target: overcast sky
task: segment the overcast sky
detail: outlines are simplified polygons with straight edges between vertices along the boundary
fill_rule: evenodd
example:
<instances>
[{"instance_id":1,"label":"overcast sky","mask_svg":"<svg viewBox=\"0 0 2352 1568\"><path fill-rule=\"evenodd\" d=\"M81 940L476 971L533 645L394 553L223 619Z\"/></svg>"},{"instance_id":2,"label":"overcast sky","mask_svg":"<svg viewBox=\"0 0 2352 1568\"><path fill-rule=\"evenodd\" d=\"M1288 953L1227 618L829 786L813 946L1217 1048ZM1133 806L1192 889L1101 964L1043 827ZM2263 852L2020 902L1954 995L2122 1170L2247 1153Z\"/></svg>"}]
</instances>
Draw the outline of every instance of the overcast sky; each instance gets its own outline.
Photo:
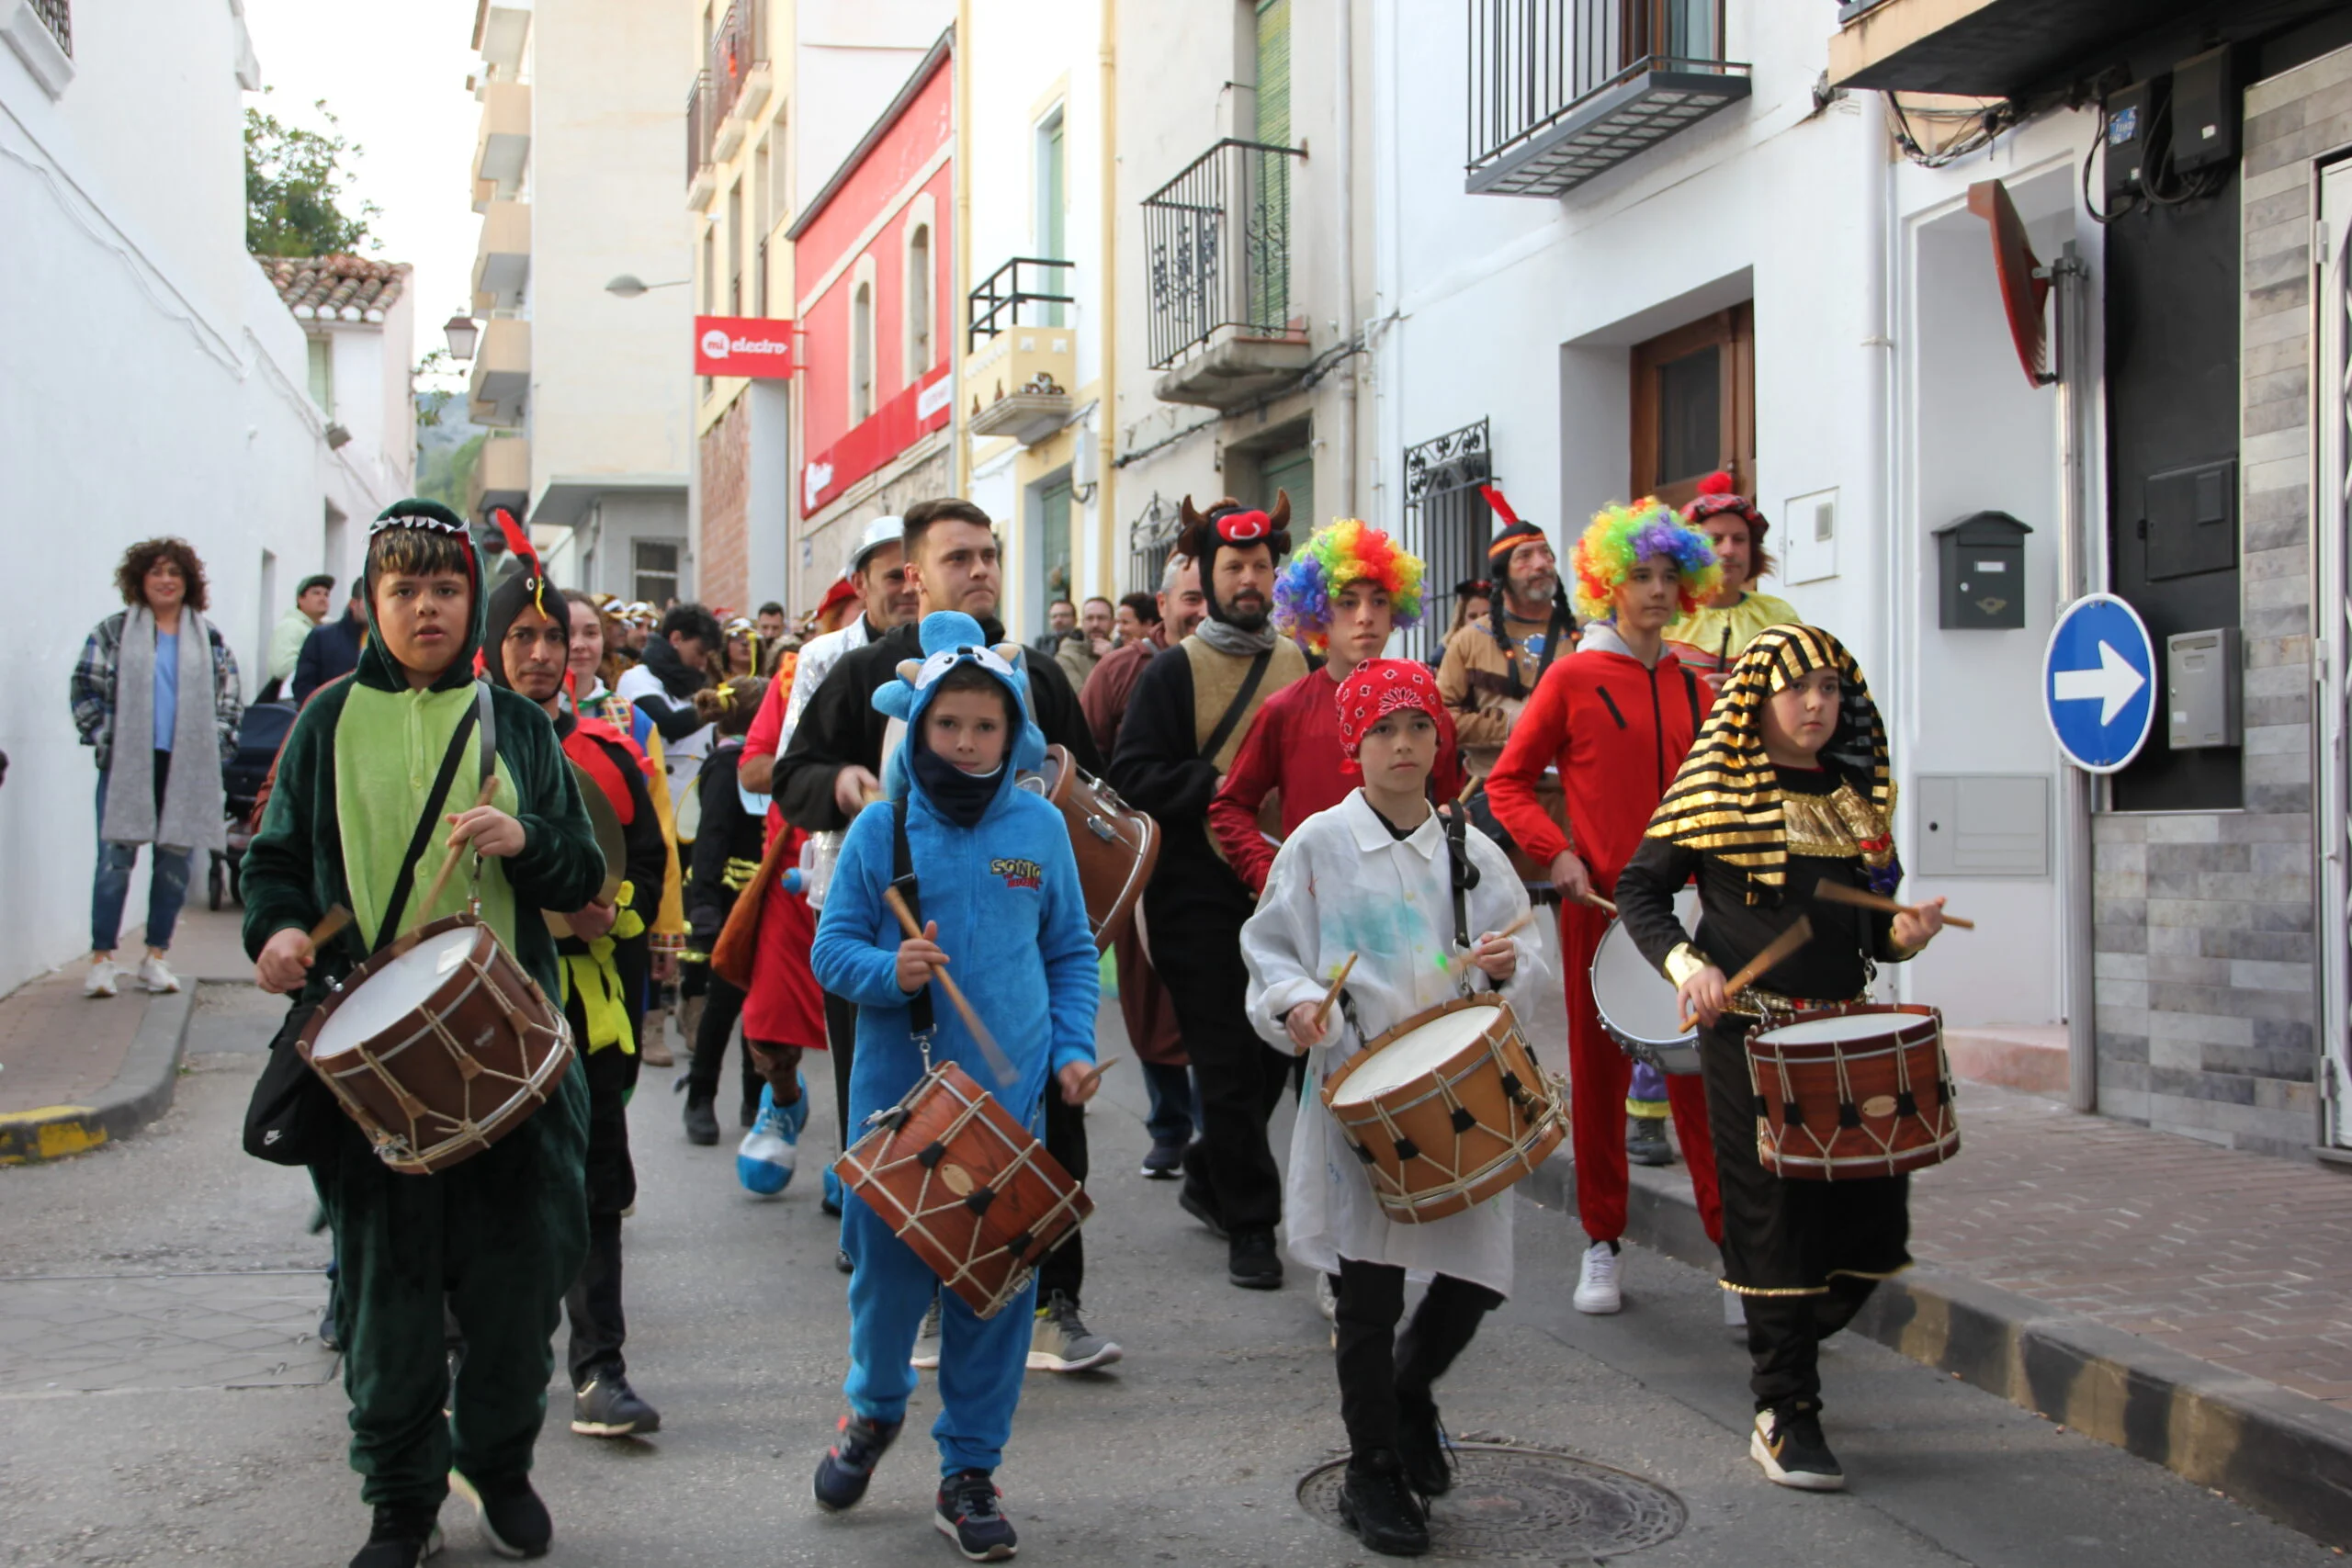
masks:
<instances>
[{"instance_id":1,"label":"overcast sky","mask_svg":"<svg viewBox=\"0 0 2352 1568\"><path fill-rule=\"evenodd\" d=\"M473 0L410 0L390 6L343 0L244 0L245 15L269 96L247 96L283 118L322 129L309 106L321 97L341 118L344 132L363 147L351 182L356 194L383 209L373 224L382 259L413 264L418 356L442 344L441 322L466 305L480 220L470 208L469 174L480 110L465 82L479 62L470 47Z\"/></svg>"}]
</instances>

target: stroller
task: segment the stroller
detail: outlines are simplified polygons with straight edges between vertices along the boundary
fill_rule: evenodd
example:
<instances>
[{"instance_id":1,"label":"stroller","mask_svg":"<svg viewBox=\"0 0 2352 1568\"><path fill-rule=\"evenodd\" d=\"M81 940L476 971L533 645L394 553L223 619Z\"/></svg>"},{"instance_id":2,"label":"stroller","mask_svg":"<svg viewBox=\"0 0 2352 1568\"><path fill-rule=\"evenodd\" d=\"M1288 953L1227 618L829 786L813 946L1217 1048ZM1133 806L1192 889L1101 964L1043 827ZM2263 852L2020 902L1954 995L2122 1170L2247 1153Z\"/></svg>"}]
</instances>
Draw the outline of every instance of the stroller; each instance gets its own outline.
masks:
<instances>
[{"instance_id":1,"label":"stroller","mask_svg":"<svg viewBox=\"0 0 2352 1568\"><path fill-rule=\"evenodd\" d=\"M245 709L238 730L235 748L223 764L228 849L211 854L208 880L209 908L221 909L226 897L239 897L237 882L243 855L254 832L254 808L265 782L299 711L296 704L288 701L255 704Z\"/></svg>"}]
</instances>

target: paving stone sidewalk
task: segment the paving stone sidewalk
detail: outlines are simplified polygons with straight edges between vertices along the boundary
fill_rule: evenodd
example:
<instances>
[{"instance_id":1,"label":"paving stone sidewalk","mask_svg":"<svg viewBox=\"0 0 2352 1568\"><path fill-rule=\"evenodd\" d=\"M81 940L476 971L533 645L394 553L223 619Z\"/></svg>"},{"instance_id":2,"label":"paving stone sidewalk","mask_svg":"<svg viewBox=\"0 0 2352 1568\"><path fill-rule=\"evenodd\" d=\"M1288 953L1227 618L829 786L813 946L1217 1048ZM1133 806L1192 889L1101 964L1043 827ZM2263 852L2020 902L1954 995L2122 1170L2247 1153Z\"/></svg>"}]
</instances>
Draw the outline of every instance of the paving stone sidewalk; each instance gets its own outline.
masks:
<instances>
[{"instance_id":1,"label":"paving stone sidewalk","mask_svg":"<svg viewBox=\"0 0 2352 1568\"><path fill-rule=\"evenodd\" d=\"M1922 1262L2048 1303L2051 1307L2344 1408L2352 1408L2352 1174L2308 1163L2233 1151L2103 1118L2076 1114L2053 1100L1980 1084L1964 1084L1961 1102L1963 1149L1958 1159L1914 1179L1913 1250Z\"/></svg>"}]
</instances>

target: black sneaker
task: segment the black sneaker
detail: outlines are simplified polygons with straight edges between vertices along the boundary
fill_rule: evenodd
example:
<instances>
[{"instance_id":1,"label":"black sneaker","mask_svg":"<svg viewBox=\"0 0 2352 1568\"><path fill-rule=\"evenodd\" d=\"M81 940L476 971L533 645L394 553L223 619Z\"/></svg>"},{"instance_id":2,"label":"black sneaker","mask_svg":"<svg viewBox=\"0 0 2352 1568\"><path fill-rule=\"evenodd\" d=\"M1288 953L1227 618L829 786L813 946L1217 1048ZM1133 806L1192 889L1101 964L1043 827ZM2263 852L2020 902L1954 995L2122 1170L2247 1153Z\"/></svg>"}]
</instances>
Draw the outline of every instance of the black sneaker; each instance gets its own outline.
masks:
<instances>
[{"instance_id":1,"label":"black sneaker","mask_svg":"<svg viewBox=\"0 0 2352 1568\"><path fill-rule=\"evenodd\" d=\"M1822 1492L1844 1490L1844 1472L1826 1445L1815 1404L1799 1404L1773 1407L1757 1415L1749 1452L1773 1483L1790 1488Z\"/></svg>"},{"instance_id":2,"label":"black sneaker","mask_svg":"<svg viewBox=\"0 0 2352 1568\"><path fill-rule=\"evenodd\" d=\"M350 1562L349 1568L413 1568L441 1550L444 1539L437 1521L438 1506L378 1504L374 1508L371 1532L368 1541Z\"/></svg>"},{"instance_id":3,"label":"black sneaker","mask_svg":"<svg viewBox=\"0 0 2352 1568\"><path fill-rule=\"evenodd\" d=\"M752 1130L757 1122L759 1112L758 1101L754 1100L744 1104L740 1110L740 1127L746 1132Z\"/></svg>"},{"instance_id":4,"label":"black sneaker","mask_svg":"<svg viewBox=\"0 0 2352 1568\"><path fill-rule=\"evenodd\" d=\"M971 1562L993 1562L1012 1559L1018 1548L1014 1529L1004 1517L999 1504L1000 1494L988 1471L966 1470L945 1477L937 1495L934 1523L941 1533L952 1539L962 1554Z\"/></svg>"},{"instance_id":5,"label":"black sneaker","mask_svg":"<svg viewBox=\"0 0 2352 1568\"><path fill-rule=\"evenodd\" d=\"M710 1146L718 1144L719 1128L711 1099L689 1096L684 1107L683 1115L685 1135L690 1144L702 1146Z\"/></svg>"},{"instance_id":6,"label":"black sneaker","mask_svg":"<svg viewBox=\"0 0 2352 1568\"><path fill-rule=\"evenodd\" d=\"M1179 1194L1180 1207L1200 1222L1216 1239L1228 1239L1227 1230L1211 1198L1198 1189L1191 1179L1186 1179Z\"/></svg>"},{"instance_id":7,"label":"black sneaker","mask_svg":"<svg viewBox=\"0 0 2352 1568\"><path fill-rule=\"evenodd\" d=\"M854 1272L854 1261L844 1248L837 1248L834 1262L837 1271L844 1275L848 1275Z\"/></svg>"},{"instance_id":8,"label":"black sneaker","mask_svg":"<svg viewBox=\"0 0 2352 1568\"><path fill-rule=\"evenodd\" d=\"M1663 1119L1628 1116L1626 1143L1627 1157L1630 1163L1648 1167L1664 1167L1673 1165L1675 1158L1666 1135Z\"/></svg>"},{"instance_id":9,"label":"black sneaker","mask_svg":"<svg viewBox=\"0 0 2352 1568\"><path fill-rule=\"evenodd\" d=\"M495 1554L511 1559L537 1558L548 1553L553 1529L548 1512L525 1475L517 1475L496 1481L476 1481L452 1470L450 1478L453 1487L475 1505L481 1539Z\"/></svg>"},{"instance_id":10,"label":"black sneaker","mask_svg":"<svg viewBox=\"0 0 2352 1568\"><path fill-rule=\"evenodd\" d=\"M576 1392L571 1428L575 1434L605 1438L650 1435L660 1430L660 1415L631 1389L624 1375L613 1371L595 1378Z\"/></svg>"},{"instance_id":11,"label":"black sneaker","mask_svg":"<svg viewBox=\"0 0 2352 1568\"><path fill-rule=\"evenodd\" d=\"M1237 1231L1230 1236L1228 1257L1228 1280L1238 1287L1259 1290L1279 1289L1284 1270L1275 1249L1273 1233L1270 1227L1250 1227Z\"/></svg>"},{"instance_id":12,"label":"black sneaker","mask_svg":"<svg viewBox=\"0 0 2352 1568\"><path fill-rule=\"evenodd\" d=\"M1157 1180L1176 1179L1181 1174L1182 1159L1186 1142L1177 1139L1156 1139L1142 1162L1140 1173L1144 1178Z\"/></svg>"},{"instance_id":13,"label":"black sneaker","mask_svg":"<svg viewBox=\"0 0 2352 1568\"><path fill-rule=\"evenodd\" d=\"M902 1429L903 1422L884 1424L854 1415L842 1416L838 1424L841 1438L820 1461L814 1475L813 1491L817 1504L829 1511L841 1511L853 1506L864 1498L876 1467Z\"/></svg>"},{"instance_id":14,"label":"black sneaker","mask_svg":"<svg viewBox=\"0 0 2352 1568\"><path fill-rule=\"evenodd\" d=\"M1426 1398L1416 1398L1399 1393L1398 1456L1408 1481L1415 1492L1425 1498L1442 1495L1451 1489L1453 1464L1449 1445L1442 1432L1435 1404Z\"/></svg>"},{"instance_id":15,"label":"black sneaker","mask_svg":"<svg viewBox=\"0 0 2352 1568\"><path fill-rule=\"evenodd\" d=\"M1430 1540L1426 1516L1409 1490L1403 1466L1395 1451L1379 1449L1350 1459L1339 1501L1341 1522L1369 1549L1383 1555L1419 1556L1429 1551Z\"/></svg>"}]
</instances>

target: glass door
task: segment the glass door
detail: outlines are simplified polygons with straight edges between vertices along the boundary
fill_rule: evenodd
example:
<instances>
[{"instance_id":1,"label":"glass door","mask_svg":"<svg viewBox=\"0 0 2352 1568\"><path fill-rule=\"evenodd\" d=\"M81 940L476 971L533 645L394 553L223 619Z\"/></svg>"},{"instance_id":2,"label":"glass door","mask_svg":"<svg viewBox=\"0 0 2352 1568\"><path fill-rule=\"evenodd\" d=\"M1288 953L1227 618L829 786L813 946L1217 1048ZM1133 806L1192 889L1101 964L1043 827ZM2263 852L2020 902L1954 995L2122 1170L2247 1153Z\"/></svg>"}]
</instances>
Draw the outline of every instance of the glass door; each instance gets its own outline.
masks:
<instances>
[{"instance_id":1,"label":"glass door","mask_svg":"<svg viewBox=\"0 0 2352 1568\"><path fill-rule=\"evenodd\" d=\"M2346 529L2352 525L2352 466L2346 463L2352 440L2352 161L2322 171L2318 253L2317 395L2320 487L2313 499L2312 524L2318 546L2314 591L2320 790L2313 827L2320 888L2317 953L2321 973L2320 1036L2326 1144L2352 1146L2352 1043L2346 1037L2352 1023L2352 776L2348 776L2346 658L2352 649L2352 579L2347 578Z\"/></svg>"}]
</instances>

